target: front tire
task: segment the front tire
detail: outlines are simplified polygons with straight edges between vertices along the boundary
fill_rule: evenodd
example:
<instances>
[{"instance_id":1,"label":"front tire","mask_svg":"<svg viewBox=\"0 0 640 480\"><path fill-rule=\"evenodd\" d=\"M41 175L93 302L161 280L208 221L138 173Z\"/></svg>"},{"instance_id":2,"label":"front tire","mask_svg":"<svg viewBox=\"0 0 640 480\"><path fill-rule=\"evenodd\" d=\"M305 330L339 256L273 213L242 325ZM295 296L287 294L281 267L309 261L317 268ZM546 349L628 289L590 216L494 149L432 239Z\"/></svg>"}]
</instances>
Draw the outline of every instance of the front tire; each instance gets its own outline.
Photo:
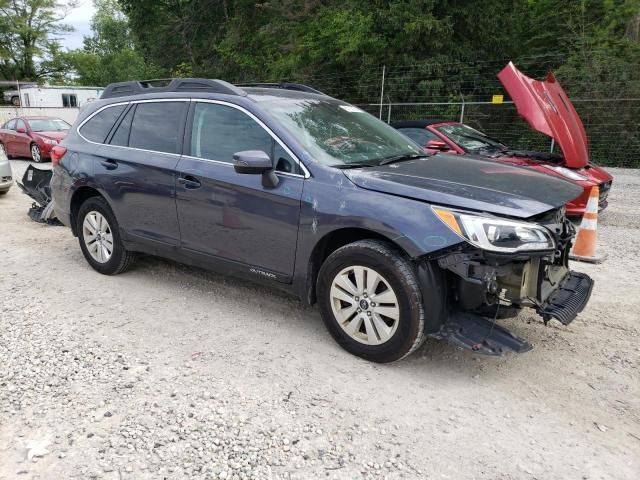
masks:
<instances>
[{"instance_id":1,"label":"front tire","mask_svg":"<svg viewBox=\"0 0 640 480\"><path fill-rule=\"evenodd\" d=\"M388 244L377 240L361 240L340 248L327 257L320 270L317 287L318 301L323 320L327 328L338 344L350 353L371 361L385 363L402 359L417 349L425 340L425 315L422 297L413 265L398 251Z\"/></svg>"},{"instance_id":2,"label":"front tire","mask_svg":"<svg viewBox=\"0 0 640 480\"><path fill-rule=\"evenodd\" d=\"M42 161L42 156L41 151L37 144L31 144L30 150L31 152L31 157L33 161L37 163L41 163Z\"/></svg>"},{"instance_id":3,"label":"front tire","mask_svg":"<svg viewBox=\"0 0 640 480\"><path fill-rule=\"evenodd\" d=\"M133 263L135 254L126 250L122 242L117 221L107 202L101 197L91 197L82 204L78 212L76 228L81 249L85 258L94 270L106 275L114 275L126 271Z\"/></svg>"}]
</instances>

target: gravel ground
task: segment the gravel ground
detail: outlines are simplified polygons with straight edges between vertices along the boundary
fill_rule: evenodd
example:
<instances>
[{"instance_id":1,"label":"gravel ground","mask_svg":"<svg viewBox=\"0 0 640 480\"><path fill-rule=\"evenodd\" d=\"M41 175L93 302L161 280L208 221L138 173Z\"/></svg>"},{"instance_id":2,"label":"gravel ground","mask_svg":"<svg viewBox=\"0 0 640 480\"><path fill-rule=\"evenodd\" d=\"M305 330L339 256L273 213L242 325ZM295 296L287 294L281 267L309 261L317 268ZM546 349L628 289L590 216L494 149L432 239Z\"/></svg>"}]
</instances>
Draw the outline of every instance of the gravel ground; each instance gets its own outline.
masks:
<instances>
[{"instance_id":1,"label":"gravel ground","mask_svg":"<svg viewBox=\"0 0 640 480\"><path fill-rule=\"evenodd\" d=\"M236 479L387 478L476 479L638 479L640 470L640 351L638 318L640 314L640 171L611 169L616 179L609 209L600 216L600 250L610 256L603 265L574 264L575 269L590 273L597 282L588 309L567 328L554 321L546 328L535 314L523 313L505 324L535 346L531 353L494 358L476 356L432 340L406 360L385 366L367 363L342 351L326 333L317 310L266 288L154 258L143 258L128 274L105 278L89 268L68 228L37 225L25 216L31 200L15 187L0 202L0 479ZM13 160L14 174L19 178L28 162Z\"/></svg>"}]
</instances>

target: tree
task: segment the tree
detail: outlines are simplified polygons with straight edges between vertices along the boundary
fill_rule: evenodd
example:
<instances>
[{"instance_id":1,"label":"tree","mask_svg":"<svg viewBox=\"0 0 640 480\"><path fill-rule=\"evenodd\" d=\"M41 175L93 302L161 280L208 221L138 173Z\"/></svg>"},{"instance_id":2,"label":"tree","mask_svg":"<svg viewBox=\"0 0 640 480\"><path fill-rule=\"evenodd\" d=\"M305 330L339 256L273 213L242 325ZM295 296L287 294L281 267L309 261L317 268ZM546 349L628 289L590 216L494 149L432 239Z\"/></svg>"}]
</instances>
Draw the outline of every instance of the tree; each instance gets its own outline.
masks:
<instances>
[{"instance_id":1,"label":"tree","mask_svg":"<svg viewBox=\"0 0 640 480\"><path fill-rule=\"evenodd\" d=\"M58 35L74 29L62 22L71 8L76 7L76 2L71 0L64 1L56 0L0 0L0 75L6 79L25 80L33 81L62 75L66 67L61 60L61 49Z\"/></svg>"},{"instance_id":2,"label":"tree","mask_svg":"<svg viewBox=\"0 0 640 480\"><path fill-rule=\"evenodd\" d=\"M115 0L96 0L94 3L96 7L96 12L91 22L92 35L84 38L84 48L67 53L66 58L77 74L76 83L87 85L104 86L113 82L136 79L155 78L162 75L162 70L146 62L134 45L128 20Z\"/></svg>"}]
</instances>

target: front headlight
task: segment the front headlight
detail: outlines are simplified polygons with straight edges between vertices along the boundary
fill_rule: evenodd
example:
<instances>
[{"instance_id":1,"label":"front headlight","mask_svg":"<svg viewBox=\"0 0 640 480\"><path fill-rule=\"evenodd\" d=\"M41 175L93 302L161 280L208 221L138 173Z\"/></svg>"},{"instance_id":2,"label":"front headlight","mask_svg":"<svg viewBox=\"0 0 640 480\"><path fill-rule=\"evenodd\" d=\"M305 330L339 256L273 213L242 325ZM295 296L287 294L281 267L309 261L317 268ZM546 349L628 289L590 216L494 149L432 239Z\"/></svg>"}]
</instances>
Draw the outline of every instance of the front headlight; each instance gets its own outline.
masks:
<instances>
[{"instance_id":1,"label":"front headlight","mask_svg":"<svg viewBox=\"0 0 640 480\"><path fill-rule=\"evenodd\" d=\"M54 139L42 138L44 139L42 139L45 144L56 145L58 144L58 141Z\"/></svg>"},{"instance_id":2,"label":"front headlight","mask_svg":"<svg viewBox=\"0 0 640 480\"><path fill-rule=\"evenodd\" d=\"M523 251L532 251L551 250L555 249L555 243L550 233L545 227L536 224L509 220L492 217L463 213L438 207L432 207L433 212L452 230L473 245L484 250L502 253L513 253Z\"/></svg>"},{"instance_id":3,"label":"front headlight","mask_svg":"<svg viewBox=\"0 0 640 480\"><path fill-rule=\"evenodd\" d=\"M558 166L548 165L544 165L545 168L552 170L566 178L576 181L584 180L588 180L588 178L570 169L564 167Z\"/></svg>"}]
</instances>

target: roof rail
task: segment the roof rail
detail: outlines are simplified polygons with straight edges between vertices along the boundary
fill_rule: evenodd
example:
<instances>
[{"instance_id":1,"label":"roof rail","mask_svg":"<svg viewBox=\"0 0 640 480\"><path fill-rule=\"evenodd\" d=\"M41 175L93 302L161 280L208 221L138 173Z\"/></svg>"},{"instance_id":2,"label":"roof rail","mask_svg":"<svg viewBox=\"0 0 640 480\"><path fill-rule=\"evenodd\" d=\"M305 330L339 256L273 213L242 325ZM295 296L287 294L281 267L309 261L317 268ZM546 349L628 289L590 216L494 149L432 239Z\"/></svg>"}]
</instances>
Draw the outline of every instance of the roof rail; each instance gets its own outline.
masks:
<instances>
[{"instance_id":1,"label":"roof rail","mask_svg":"<svg viewBox=\"0 0 640 480\"><path fill-rule=\"evenodd\" d=\"M282 82L284 83L246 83L236 84L237 87L250 87L269 88L273 88L291 90L324 95L324 93L311 87L302 84L294 83Z\"/></svg>"},{"instance_id":2,"label":"roof rail","mask_svg":"<svg viewBox=\"0 0 640 480\"><path fill-rule=\"evenodd\" d=\"M247 95L245 91L229 83L222 80L197 78L174 78L172 79L162 79L139 81L129 81L109 84L104 90L100 98L103 99L147 93L178 92L202 92L244 96Z\"/></svg>"}]
</instances>

